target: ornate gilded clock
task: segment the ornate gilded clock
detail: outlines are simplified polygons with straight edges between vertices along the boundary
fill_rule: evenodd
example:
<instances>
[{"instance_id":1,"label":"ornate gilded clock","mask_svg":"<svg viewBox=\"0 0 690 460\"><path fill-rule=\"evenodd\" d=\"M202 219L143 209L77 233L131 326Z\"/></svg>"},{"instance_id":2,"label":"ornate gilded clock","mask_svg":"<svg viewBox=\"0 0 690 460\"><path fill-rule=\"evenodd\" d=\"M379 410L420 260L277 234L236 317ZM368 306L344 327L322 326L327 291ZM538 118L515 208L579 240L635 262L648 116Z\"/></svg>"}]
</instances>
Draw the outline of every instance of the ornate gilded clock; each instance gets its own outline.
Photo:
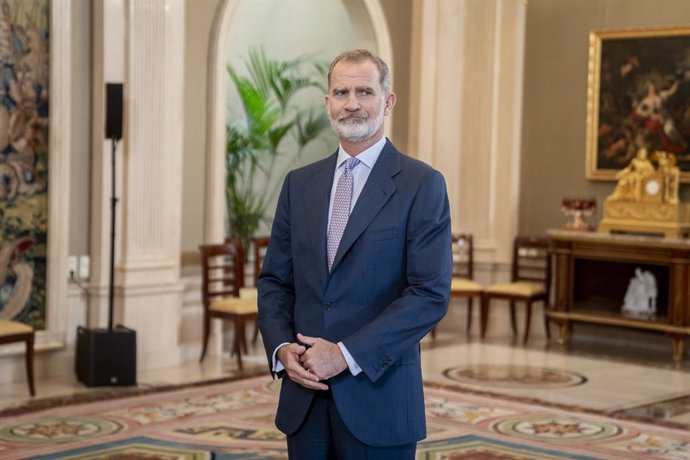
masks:
<instances>
[{"instance_id":1,"label":"ornate gilded clock","mask_svg":"<svg viewBox=\"0 0 690 460\"><path fill-rule=\"evenodd\" d=\"M619 232L663 235L667 237L681 237L690 233L690 203L679 203L678 195L679 172L673 155L666 152L656 151L650 158L646 149L639 149L637 156L631 160L630 164L616 175L618 182L614 191L604 202L603 217L597 229L601 232Z\"/></svg>"}]
</instances>

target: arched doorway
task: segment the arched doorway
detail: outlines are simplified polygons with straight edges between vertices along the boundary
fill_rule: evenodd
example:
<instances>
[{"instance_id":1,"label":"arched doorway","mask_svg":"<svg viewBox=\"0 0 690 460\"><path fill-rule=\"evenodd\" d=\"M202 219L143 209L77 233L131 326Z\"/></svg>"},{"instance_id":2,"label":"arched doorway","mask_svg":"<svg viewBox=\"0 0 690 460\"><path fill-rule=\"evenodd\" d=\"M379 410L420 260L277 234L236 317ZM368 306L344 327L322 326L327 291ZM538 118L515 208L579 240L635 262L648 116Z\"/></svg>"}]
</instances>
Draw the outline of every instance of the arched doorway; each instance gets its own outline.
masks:
<instances>
[{"instance_id":1,"label":"arched doorway","mask_svg":"<svg viewBox=\"0 0 690 460\"><path fill-rule=\"evenodd\" d=\"M237 13L242 0L224 0L220 3L211 35L209 54L208 91L208 108L206 141L206 191L205 196L206 212L204 236L206 241L221 241L224 236L224 219L225 207L223 190L225 177L225 138L227 86L226 62L228 53L226 38L230 32L234 17ZM389 32L379 0L341 0L349 18L354 36L355 46L371 49L381 56L393 70L392 49ZM385 129L390 130L390 118Z\"/></svg>"}]
</instances>

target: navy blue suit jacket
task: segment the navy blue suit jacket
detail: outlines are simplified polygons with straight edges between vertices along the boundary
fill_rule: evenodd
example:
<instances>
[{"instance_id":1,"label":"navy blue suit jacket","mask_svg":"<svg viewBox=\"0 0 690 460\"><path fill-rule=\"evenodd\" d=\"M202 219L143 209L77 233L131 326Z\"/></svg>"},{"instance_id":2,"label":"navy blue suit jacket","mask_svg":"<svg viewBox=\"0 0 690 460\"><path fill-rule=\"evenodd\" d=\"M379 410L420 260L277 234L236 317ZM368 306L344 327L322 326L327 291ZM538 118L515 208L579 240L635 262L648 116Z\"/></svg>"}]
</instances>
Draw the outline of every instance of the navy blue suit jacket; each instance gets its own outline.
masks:
<instances>
[{"instance_id":1,"label":"navy blue suit jacket","mask_svg":"<svg viewBox=\"0 0 690 460\"><path fill-rule=\"evenodd\" d=\"M273 352L281 343L295 342L297 333L343 343L363 371L354 377L348 369L328 381L335 403L346 426L357 439L371 446L392 446L418 441L426 436L419 342L446 313L449 297L452 259L449 207L444 177L428 165L401 153L387 141L353 209L330 272L327 266L327 234L329 202L337 154L289 173L285 180L278 203L269 245L258 282L259 324L270 366ZM311 403L313 392L291 381L285 373L275 423L288 436L298 429Z\"/></svg>"}]
</instances>

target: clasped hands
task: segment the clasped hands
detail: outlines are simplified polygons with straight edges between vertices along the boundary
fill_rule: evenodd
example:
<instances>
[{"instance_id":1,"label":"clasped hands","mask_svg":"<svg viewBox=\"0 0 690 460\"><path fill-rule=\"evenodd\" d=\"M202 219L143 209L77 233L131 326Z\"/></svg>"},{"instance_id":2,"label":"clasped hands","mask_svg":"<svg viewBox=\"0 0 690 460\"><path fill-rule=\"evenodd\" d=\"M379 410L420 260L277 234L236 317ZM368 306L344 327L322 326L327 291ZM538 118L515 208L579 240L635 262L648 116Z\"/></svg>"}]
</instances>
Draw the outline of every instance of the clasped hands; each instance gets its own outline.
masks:
<instances>
[{"instance_id":1,"label":"clasped hands","mask_svg":"<svg viewBox=\"0 0 690 460\"><path fill-rule=\"evenodd\" d=\"M317 390L327 390L329 386L322 382L344 371L348 366L339 346L335 343L320 338L305 336L298 332L297 337L300 343L290 343L279 348L277 356L283 365L290 379L306 388Z\"/></svg>"}]
</instances>

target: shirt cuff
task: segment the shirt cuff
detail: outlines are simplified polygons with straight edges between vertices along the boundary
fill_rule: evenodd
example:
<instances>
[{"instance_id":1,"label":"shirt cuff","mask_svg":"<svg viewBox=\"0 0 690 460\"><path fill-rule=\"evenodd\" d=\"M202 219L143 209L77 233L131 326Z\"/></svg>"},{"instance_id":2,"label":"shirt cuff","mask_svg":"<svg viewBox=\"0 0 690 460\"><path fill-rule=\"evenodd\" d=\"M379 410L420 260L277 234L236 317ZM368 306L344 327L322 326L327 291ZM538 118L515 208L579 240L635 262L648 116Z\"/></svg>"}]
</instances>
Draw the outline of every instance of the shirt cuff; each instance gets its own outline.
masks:
<instances>
[{"instance_id":1,"label":"shirt cuff","mask_svg":"<svg viewBox=\"0 0 690 460\"><path fill-rule=\"evenodd\" d=\"M274 373L277 373L285 369L285 368L282 362L278 359L277 358L277 353L280 348L284 346L289 344L289 342L284 342L279 345L274 351L272 355L272 369Z\"/></svg>"},{"instance_id":2,"label":"shirt cuff","mask_svg":"<svg viewBox=\"0 0 690 460\"><path fill-rule=\"evenodd\" d=\"M338 342L337 344L341 351L347 363L349 369L352 375L355 376L362 372L361 368L354 359L345 346L342 342Z\"/></svg>"}]
</instances>

